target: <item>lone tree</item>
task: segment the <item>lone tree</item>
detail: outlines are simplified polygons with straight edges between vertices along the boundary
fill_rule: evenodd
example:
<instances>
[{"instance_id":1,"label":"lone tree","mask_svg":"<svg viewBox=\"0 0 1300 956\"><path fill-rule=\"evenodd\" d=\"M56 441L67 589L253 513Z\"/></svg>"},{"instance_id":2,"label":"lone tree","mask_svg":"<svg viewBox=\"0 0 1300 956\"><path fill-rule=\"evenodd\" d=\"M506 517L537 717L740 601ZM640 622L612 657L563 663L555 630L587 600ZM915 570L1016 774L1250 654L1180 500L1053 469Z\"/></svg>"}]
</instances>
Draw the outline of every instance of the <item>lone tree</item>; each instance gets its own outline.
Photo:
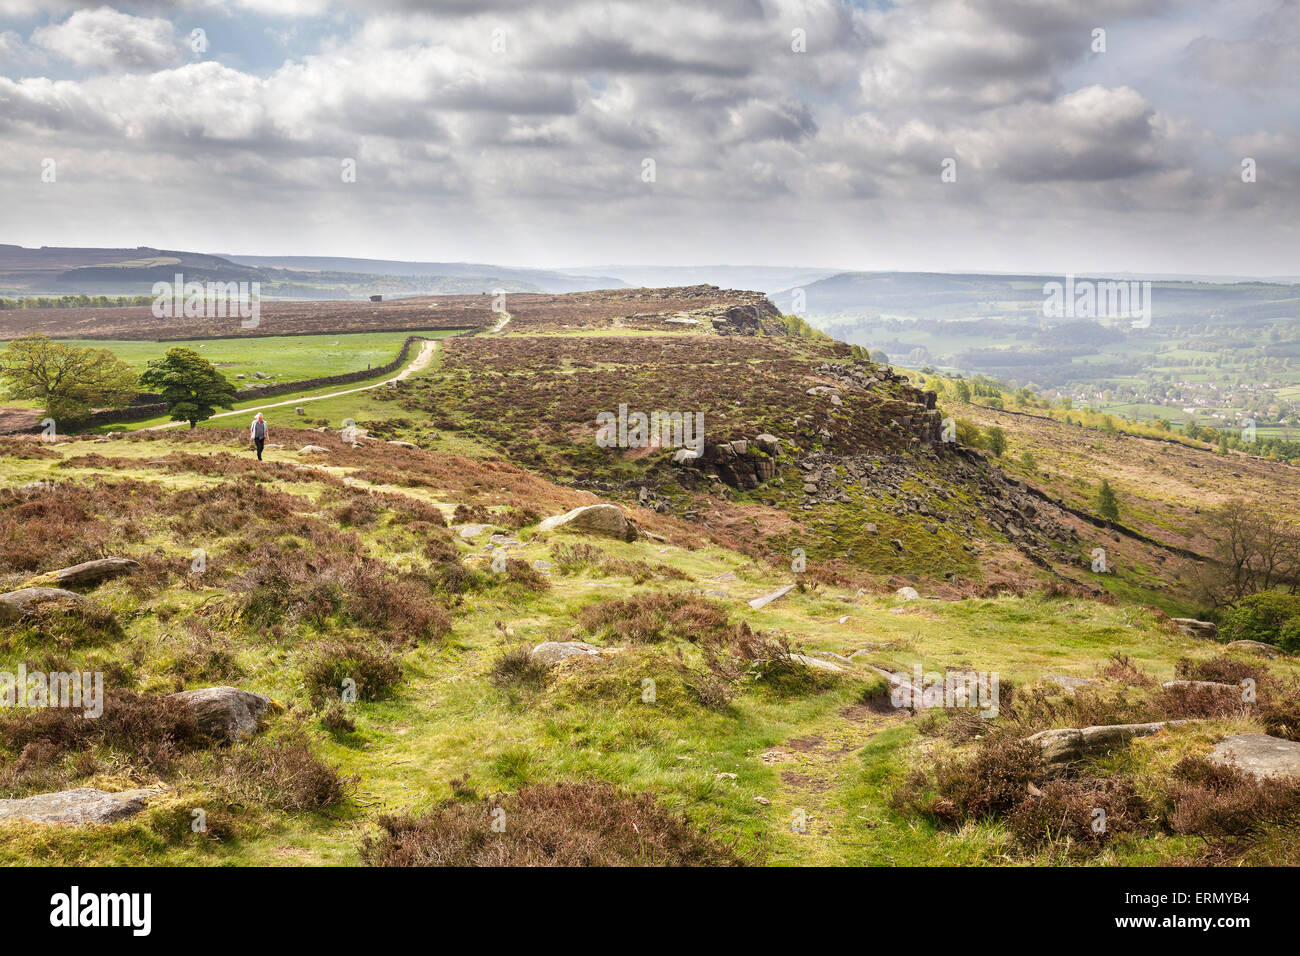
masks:
<instances>
[{"instance_id":1,"label":"lone tree","mask_svg":"<svg viewBox=\"0 0 1300 956\"><path fill-rule=\"evenodd\" d=\"M211 418L217 407L232 409L237 390L211 363L193 350L181 346L167 350L163 359L150 361L139 379L141 386L159 391L168 407L170 418L175 421L187 421L192 429L199 422Z\"/></svg>"},{"instance_id":2,"label":"lone tree","mask_svg":"<svg viewBox=\"0 0 1300 956\"><path fill-rule=\"evenodd\" d=\"M1007 449L1007 441L1005 433L1003 429L997 426L991 426L985 430L985 439L987 447L996 457L1000 458Z\"/></svg>"},{"instance_id":3,"label":"lone tree","mask_svg":"<svg viewBox=\"0 0 1300 956\"><path fill-rule=\"evenodd\" d=\"M1107 480L1103 479L1097 495L1097 505L1098 513L1104 518L1110 521L1119 521L1119 511L1117 497Z\"/></svg>"},{"instance_id":4,"label":"lone tree","mask_svg":"<svg viewBox=\"0 0 1300 956\"><path fill-rule=\"evenodd\" d=\"M1199 596L1217 606L1234 604L1255 593L1284 590L1292 594L1300 593L1300 529L1290 518L1261 508L1258 504L1241 500L1230 500L1208 514L1200 531L1210 543L1211 561L1202 563L1193 574L1192 584L1199 592Z\"/></svg>"},{"instance_id":5,"label":"lone tree","mask_svg":"<svg viewBox=\"0 0 1300 956\"><path fill-rule=\"evenodd\" d=\"M46 415L56 419L79 419L95 408L111 408L126 405L137 393L134 370L107 349L72 346L41 335L33 335L14 340L0 355L0 380L4 380L11 398L39 401Z\"/></svg>"}]
</instances>

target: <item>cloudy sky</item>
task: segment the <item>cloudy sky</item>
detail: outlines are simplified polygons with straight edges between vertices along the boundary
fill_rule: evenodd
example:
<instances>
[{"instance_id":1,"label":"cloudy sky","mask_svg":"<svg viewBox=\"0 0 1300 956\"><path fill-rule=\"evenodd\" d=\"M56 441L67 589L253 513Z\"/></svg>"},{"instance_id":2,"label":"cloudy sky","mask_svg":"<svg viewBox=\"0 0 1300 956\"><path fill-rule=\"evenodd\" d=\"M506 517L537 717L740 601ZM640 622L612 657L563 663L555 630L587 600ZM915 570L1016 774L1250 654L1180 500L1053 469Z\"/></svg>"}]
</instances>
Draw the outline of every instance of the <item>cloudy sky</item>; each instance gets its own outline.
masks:
<instances>
[{"instance_id":1,"label":"cloudy sky","mask_svg":"<svg viewBox=\"0 0 1300 956\"><path fill-rule=\"evenodd\" d=\"M195 0L104 6L54 0L0 0L0 242L39 245L151 246L230 253L339 255L572 267L606 263L807 265L854 269L1113 271L1280 275L1300 271L1300 4L1290 0L909 0L894 3L823 0L599 0ZM1254 160L1256 182L1242 182L1242 160Z\"/></svg>"}]
</instances>

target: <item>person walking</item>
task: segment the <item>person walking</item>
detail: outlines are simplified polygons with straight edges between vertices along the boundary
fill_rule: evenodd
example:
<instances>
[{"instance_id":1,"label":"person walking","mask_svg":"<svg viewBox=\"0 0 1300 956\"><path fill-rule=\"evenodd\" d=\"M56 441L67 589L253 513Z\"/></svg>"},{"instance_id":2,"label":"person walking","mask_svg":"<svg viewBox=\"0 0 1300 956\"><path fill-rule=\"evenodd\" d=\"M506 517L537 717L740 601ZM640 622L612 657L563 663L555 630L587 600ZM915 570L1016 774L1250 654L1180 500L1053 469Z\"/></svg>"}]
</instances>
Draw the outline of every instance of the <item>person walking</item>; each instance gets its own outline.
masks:
<instances>
[{"instance_id":1,"label":"person walking","mask_svg":"<svg viewBox=\"0 0 1300 956\"><path fill-rule=\"evenodd\" d=\"M255 446L258 460L261 461L264 448L268 432L267 424L261 412L258 412L250 427L250 437Z\"/></svg>"}]
</instances>

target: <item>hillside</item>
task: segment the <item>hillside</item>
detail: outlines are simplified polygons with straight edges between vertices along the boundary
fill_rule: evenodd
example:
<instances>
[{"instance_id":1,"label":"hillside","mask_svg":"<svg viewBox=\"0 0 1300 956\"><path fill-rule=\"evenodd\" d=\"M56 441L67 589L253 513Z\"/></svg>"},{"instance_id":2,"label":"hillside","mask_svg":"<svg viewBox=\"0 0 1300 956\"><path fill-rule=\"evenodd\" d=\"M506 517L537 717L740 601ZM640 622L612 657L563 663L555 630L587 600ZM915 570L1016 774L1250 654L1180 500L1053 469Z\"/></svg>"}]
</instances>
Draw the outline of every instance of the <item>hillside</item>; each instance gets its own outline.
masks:
<instances>
[{"instance_id":1,"label":"hillside","mask_svg":"<svg viewBox=\"0 0 1300 956\"><path fill-rule=\"evenodd\" d=\"M102 427L84 434L0 439L0 587L47 586L54 570L115 557L131 560L30 611L0 612L0 669L102 672L108 697L99 723L62 710L0 711L0 802L92 786L132 805L95 829L38 825L0 813L0 853L7 862L217 864L665 863L670 864L1192 864L1300 862L1292 827L1263 824L1227 834L1205 809L1268 800L1284 817L1296 793L1240 780L1214 755L1235 738L1296 740L1297 660L1225 645L1170 620L1199 610L1181 580L1211 550L1196 517L1222 499L1295 500L1295 469L1277 462L1204 452L940 400L899 373L784 316L760 293L700 287L507 297L501 314L482 296L383 304L270 303L252 337L399 328L463 330L436 340L432 361L391 384L269 407L266 461L252 457L244 414L189 429ZM202 322L163 327L127 309L4 313L3 338L33 330L85 338L192 338L236 331ZM910 700L912 686L961 672L997 677L992 713ZM248 692L246 719L214 729L184 692L229 686ZM1001 458L944 438L952 416L1006 428L1011 452ZM1041 732L1103 726L1107 747L1075 753ZM1118 525L1095 515L1093 489L1106 476L1121 494ZM635 412L679 414L659 440L637 440ZM589 505L607 505L569 523L547 520ZM1111 557L1106 572L1091 569L1097 547ZM1089 826L1101 806L1110 829Z\"/></svg>"}]
</instances>

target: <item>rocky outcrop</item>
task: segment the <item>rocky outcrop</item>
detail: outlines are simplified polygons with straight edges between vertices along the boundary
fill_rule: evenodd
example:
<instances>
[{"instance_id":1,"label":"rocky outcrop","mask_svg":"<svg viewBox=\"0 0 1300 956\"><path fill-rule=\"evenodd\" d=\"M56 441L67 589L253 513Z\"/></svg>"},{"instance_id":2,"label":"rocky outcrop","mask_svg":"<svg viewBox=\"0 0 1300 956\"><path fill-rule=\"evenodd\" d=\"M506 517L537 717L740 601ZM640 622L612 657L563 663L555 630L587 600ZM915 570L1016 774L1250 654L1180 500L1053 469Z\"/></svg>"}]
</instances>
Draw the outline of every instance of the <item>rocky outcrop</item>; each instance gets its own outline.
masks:
<instances>
[{"instance_id":1,"label":"rocky outcrop","mask_svg":"<svg viewBox=\"0 0 1300 956\"><path fill-rule=\"evenodd\" d=\"M564 530L606 536L630 542L636 540L637 530L617 506L610 504L596 504L576 508L564 514L547 518L539 524L539 531Z\"/></svg>"},{"instance_id":2,"label":"rocky outcrop","mask_svg":"<svg viewBox=\"0 0 1300 956\"><path fill-rule=\"evenodd\" d=\"M77 593L58 588L40 587L26 587L0 595L0 623L13 623L33 613L40 607L47 604L60 603L68 606L87 607L92 605L88 599Z\"/></svg>"},{"instance_id":3,"label":"rocky outcrop","mask_svg":"<svg viewBox=\"0 0 1300 956\"><path fill-rule=\"evenodd\" d=\"M1243 734L1226 737L1215 746L1208 759L1212 762L1227 766L1233 766L1252 776L1265 779L1291 779L1300 778L1300 743L1263 734Z\"/></svg>"},{"instance_id":4,"label":"rocky outcrop","mask_svg":"<svg viewBox=\"0 0 1300 956\"><path fill-rule=\"evenodd\" d=\"M180 692L169 696L184 704L192 713L200 730L216 741L232 742L248 737L257 732L262 716L274 706L270 697L228 686L216 686Z\"/></svg>"},{"instance_id":5,"label":"rocky outcrop","mask_svg":"<svg viewBox=\"0 0 1300 956\"><path fill-rule=\"evenodd\" d=\"M125 558L113 557L89 561L74 566L44 573L33 578L23 584L23 588L45 587L52 588L81 587L90 587L119 576L131 573L140 567L137 561Z\"/></svg>"},{"instance_id":6,"label":"rocky outcrop","mask_svg":"<svg viewBox=\"0 0 1300 956\"><path fill-rule=\"evenodd\" d=\"M139 789L117 792L108 792L88 787L79 788L14 799L0 799L0 823L23 821L50 824L78 825L111 823L132 817L146 808L148 799L154 795L153 791Z\"/></svg>"}]
</instances>

